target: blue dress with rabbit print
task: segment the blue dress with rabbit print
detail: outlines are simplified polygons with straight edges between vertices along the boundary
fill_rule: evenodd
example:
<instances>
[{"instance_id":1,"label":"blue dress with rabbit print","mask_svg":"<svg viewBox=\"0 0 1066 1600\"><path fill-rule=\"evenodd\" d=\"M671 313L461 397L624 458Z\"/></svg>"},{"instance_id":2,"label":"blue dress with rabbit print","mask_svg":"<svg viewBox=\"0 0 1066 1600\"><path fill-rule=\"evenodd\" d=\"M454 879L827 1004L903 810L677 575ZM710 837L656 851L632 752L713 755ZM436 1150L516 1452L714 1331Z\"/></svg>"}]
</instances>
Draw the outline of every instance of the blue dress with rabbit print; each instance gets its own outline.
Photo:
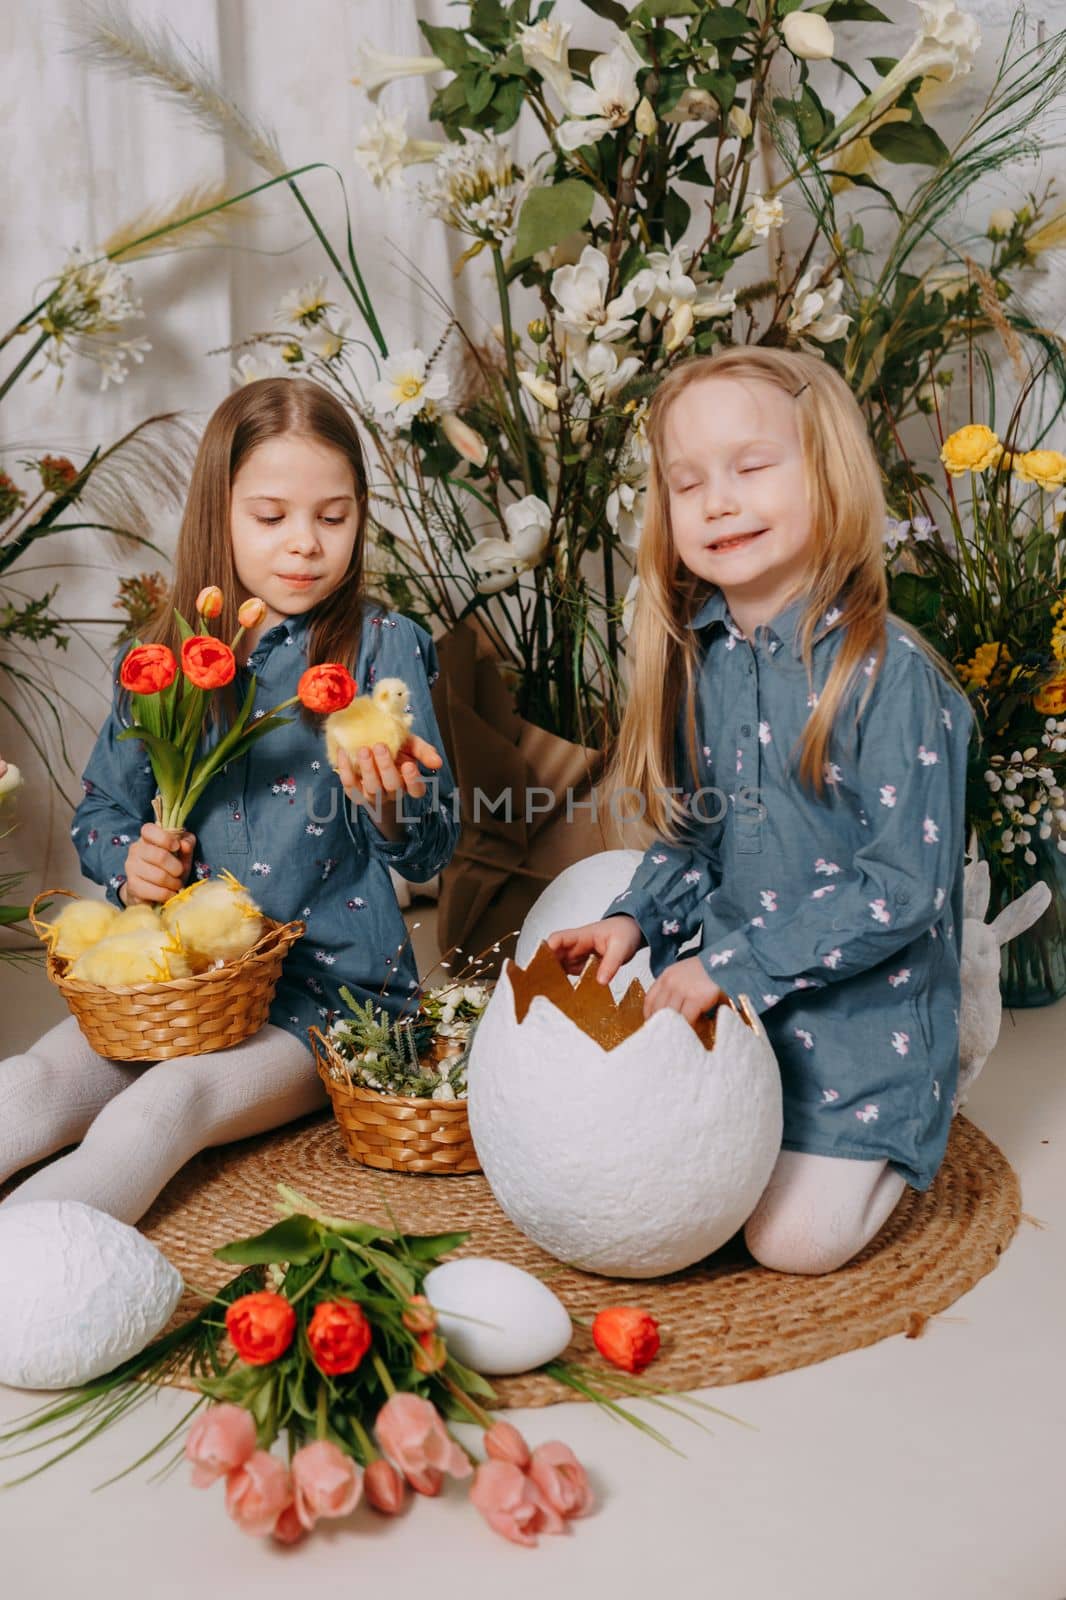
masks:
<instances>
[{"instance_id":1,"label":"blue dress with rabbit print","mask_svg":"<svg viewBox=\"0 0 1066 1600\"><path fill-rule=\"evenodd\" d=\"M293 720L267 735L215 776L185 824L196 836L193 874L202 879L226 869L247 886L264 913L282 922L302 918L307 930L286 955L268 1020L310 1045L306 1028L313 1023L324 1029L349 1011L339 993L341 985L395 1014L413 1005L419 976L388 868L413 881L425 882L442 869L454 851L459 832L452 776L429 695L439 669L430 634L413 621L366 600L355 678L362 695L384 677L402 678L410 690L411 730L435 747L445 760L436 773L424 772L426 795L403 797L403 836L387 841L363 805L350 805L328 760L322 731L302 720L298 704L284 713ZM128 847L151 817L155 784L142 742L117 738L128 721L117 694L83 776L84 795L70 830L85 876L106 887L107 897L118 905ZM293 695L306 667L307 615L289 617L263 634L235 683L240 702L253 672L257 681L254 718ZM116 681L124 649L113 667Z\"/></svg>"},{"instance_id":2,"label":"blue dress with rabbit print","mask_svg":"<svg viewBox=\"0 0 1066 1600\"><path fill-rule=\"evenodd\" d=\"M653 843L628 886L603 913L633 915L647 938L654 975L681 958L678 947L701 936L697 954L709 976L733 999L745 994L762 1019L780 1064L784 1107L783 1148L847 1158L885 1159L918 1191L929 1187L943 1158L957 1094L966 766L973 714L967 698L938 671L900 620L889 614L881 669L868 658L837 721L822 800L799 782L795 748L843 641L839 607L831 607L814 635L810 683L797 636L806 601L797 600L747 640L715 589L689 624L702 635L695 725L702 763L679 843ZM679 773L692 778L678 732ZM856 721L855 709L872 676L874 686Z\"/></svg>"}]
</instances>

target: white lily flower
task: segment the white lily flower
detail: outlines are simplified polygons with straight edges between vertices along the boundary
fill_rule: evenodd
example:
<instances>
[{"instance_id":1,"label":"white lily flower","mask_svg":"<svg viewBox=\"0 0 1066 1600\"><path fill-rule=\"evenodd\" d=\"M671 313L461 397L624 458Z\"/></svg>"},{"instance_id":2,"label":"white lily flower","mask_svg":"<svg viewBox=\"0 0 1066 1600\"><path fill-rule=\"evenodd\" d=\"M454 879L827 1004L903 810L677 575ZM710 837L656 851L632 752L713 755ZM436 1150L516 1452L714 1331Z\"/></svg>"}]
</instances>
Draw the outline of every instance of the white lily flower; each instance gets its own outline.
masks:
<instances>
[{"instance_id":1,"label":"white lily flower","mask_svg":"<svg viewBox=\"0 0 1066 1600\"><path fill-rule=\"evenodd\" d=\"M821 276L821 269L814 265L805 272L797 284L793 298L793 306L788 319L788 329L797 339L803 334L824 344L842 337L853 318L838 309L843 287L843 280L836 276L828 287L820 289L814 288L815 280Z\"/></svg>"},{"instance_id":2,"label":"white lily flower","mask_svg":"<svg viewBox=\"0 0 1066 1600\"><path fill-rule=\"evenodd\" d=\"M391 117L379 108L374 119L361 129L353 153L354 159L379 189L386 190L404 186L403 171L408 166L434 161L448 146L442 141L409 138L406 127L407 109L403 108Z\"/></svg>"},{"instance_id":3,"label":"white lily flower","mask_svg":"<svg viewBox=\"0 0 1066 1600\"><path fill-rule=\"evenodd\" d=\"M558 412L558 392L555 384L545 377L540 377L529 371L520 371L518 375L519 382L547 411Z\"/></svg>"},{"instance_id":4,"label":"white lily flower","mask_svg":"<svg viewBox=\"0 0 1066 1600\"><path fill-rule=\"evenodd\" d=\"M371 99L376 99L385 85L399 78L428 75L443 69L445 64L438 56L407 57L379 51L371 45L362 42L357 49L357 71L350 81L355 85L360 86Z\"/></svg>"},{"instance_id":5,"label":"white lily flower","mask_svg":"<svg viewBox=\"0 0 1066 1600\"><path fill-rule=\"evenodd\" d=\"M568 43L572 25L545 18L533 26L519 25L518 36L524 63L533 68L550 84L561 101L566 105L573 83L568 63Z\"/></svg>"},{"instance_id":6,"label":"white lily flower","mask_svg":"<svg viewBox=\"0 0 1066 1600\"><path fill-rule=\"evenodd\" d=\"M261 353L245 352L231 369L231 375L236 383L241 386L266 378L289 375L290 370L278 354L271 349Z\"/></svg>"},{"instance_id":7,"label":"white lily flower","mask_svg":"<svg viewBox=\"0 0 1066 1600\"><path fill-rule=\"evenodd\" d=\"M613 399L642 369L643 363L639 357L629 355L620 361L614 345L592 340L576 350L573 356L573 367L586 384L593 400Z\"/></svg>"},{"instance_id":8,"label":"white lily flower","mask_svg":"<svg viewBox=\"0 0 1066 1600\"><path fill-rule=\"evenodd\" d=\"M596 142L611 130L626 124L641 98L636 83L636 74L646 64L633 45L628 34L623 33L611 51L594 58L590 68L591 85L572 83L565 103L571 119L560 124L555 131L556 141L561 149L569 152Z\"/></svg>"},{"instance_id":9,"label":"white lily flower","mask_svg":"<svg viewBox=\"0 0 1066 1600\"><path fill-rule=\"evenodd\" d=\"M611 302L604 303L611 270L606 255L591 245L586 245L577 264L558 268L551 279L552 294L560 308L559 323L581 337L611 340L631 336L632 320L652 289L652 282L639 272Z\"/></svg>"},{"instance_id":10,"label":"white lily flower","mask_svg":"<svg viewBox=\"0 0 1066 1600\"><path fill-rule=\"evenodd\" d=\"M908 82L919 76L946 83L971 72L982 39L981 30L976 20L960 8L955 0L912 0L921 14L921 25L910 47L872 92L847 115L834 131L834 141L857 123L867 121L880 106L895 99Z\"/></svg>"},{"instance_id":11,"label":"white lily flower","mask_svg":"<svg viewBox=\"0 0 1066 1600\"><path fill-rule=\"evenodd\" d=\"M495 593L515 582L521 572L535 567L539 562L548 543L551 520L551 509L538 496L530 495L504 509L504 520L508 538L490 537L479 540L466 555L471 567L487 575L476 583L480 593Z\"/></svg>"},{"instance_id":12,"label":"white lily flower","mask_svg":"<svg viewBox=\"0 0 1066 1600\"><path fill-rule=\"evenodd\" d=\"M428 376L426 372L427 358L421 350L414 348L391 358L386 364L383 378L375 383L370 394L371 405L378 416L392 416L397 427L405 426L431 402L445 399L448 392L448 379L444 373L436 372Z\"/></svg>"}]
</instances>

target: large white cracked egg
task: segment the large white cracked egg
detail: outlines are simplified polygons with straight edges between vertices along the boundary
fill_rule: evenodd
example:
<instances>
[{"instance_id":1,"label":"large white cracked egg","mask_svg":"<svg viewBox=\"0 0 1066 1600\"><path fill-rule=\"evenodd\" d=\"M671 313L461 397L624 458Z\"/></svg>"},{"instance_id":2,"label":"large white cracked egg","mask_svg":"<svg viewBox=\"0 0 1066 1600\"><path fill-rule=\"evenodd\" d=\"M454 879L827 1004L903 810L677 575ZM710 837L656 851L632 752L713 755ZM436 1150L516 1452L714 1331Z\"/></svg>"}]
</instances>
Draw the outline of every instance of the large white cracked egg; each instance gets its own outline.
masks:
<instances>
[{"instance_id":1,"label":"large white cracked egg","mask_svg":"<svg viewBox=\"0 0 1066 1600\"><path fill-rule=\"evenodd\" d=\"M513 1264L493 1258L471 1257L443 1263L429 1271L423 1283L426 1296L437 1313L439 1330L455 1359L485 1376L527 1372L560 1355L572 1338L571 1318L559 1299L541 1280Z\"/></svg>"},{"instance_id":2,"label":"large white cracked egg","mask_svg":"<svg viewBox=\"0 0 1066 1600\"><path fill-rule=\"evenodd\" d=\"M82 1202L44 1200L10 1204L0 1208L0 1382L17 1388L56 1389L82 1385L108 1372L143 1349L165 1326L182 1296L183 1282L179 1271L136 1229Z\"/></svg>"},{"instance_id":3,"label":"large white cracked egg","mask_svg":"<svg viewBox=\"0 0 1066 1600\"><path fill-rule=\"evenodd\" d=\"M663 1009L643 1021L643 989L635 981L620 1002L595 979L594 964L573 984L545 944L524 971L508 960L473 1038L468 1075L469 1125L483 1172L500 1206L515 1226L554 1257L590 1272L641 1279L675 1272L704 1258L731 1238L755 1209L779 1153L783 1125L780 1077L776 1058L757 1015L724 1004L693 1027L675 1010Z\"/></svg>"}]
</instances>

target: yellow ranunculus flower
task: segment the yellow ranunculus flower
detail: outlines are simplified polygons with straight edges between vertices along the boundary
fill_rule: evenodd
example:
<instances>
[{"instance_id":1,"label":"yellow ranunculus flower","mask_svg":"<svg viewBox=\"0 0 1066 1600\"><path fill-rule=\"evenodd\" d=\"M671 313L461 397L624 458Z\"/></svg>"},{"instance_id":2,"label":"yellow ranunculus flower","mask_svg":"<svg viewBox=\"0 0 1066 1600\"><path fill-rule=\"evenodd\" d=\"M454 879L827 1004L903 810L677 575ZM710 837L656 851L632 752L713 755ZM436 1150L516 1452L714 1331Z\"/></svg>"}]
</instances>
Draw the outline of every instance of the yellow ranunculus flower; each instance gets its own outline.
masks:
<instances>
[{"instance_id":1,"label":"yellow ranunculus flower","mask_svg":"<svg viewBox=\"0 0 1066 1600\"><path fill-rule=\"evenodd\" d=\"M1033 705L1037 712L1046 716L1062 716L1066 711L1066 674L1061 674L1043 687L1033 698Z\"/></svg>"},{"instance_id":2,"label":"yellow ranunculus flower","mask_svg":"<svg viewBox=\"0 0 1066 1600\"><path fill-rule=\"evenodd\" d=\"M1066 455L1053 450L1033 450L1021 454L1014 453L1011 463L1012 471L1024 481L1035 484L1052 493L1066 485Z\"/></svg>"},{"instance_id":3,"label":"yellow ranunculus flower","mask_svg":"<svg viewBox=\"0 0 1066 1600\"><path fill-rule=\"evenodd\" d=\"M995 433L984 424L970 424L954 432L944 441L939 457L950 474L956 476L971 472L979 472L996 465L1003 453L1003 448Z\"/></svg>"}]
</instances>

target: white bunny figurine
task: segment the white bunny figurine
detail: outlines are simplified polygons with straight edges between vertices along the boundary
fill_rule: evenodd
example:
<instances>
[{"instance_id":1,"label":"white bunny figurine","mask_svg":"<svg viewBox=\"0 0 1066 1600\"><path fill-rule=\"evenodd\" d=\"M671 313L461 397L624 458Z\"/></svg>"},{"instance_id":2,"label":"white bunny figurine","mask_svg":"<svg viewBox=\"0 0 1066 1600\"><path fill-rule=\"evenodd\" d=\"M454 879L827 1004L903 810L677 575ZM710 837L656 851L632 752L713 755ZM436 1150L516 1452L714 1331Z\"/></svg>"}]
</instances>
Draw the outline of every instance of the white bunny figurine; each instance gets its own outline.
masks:
<instances>
[{"instance_id":1,"label":"white bunny figurine","mask_svg":"<svg viewBox=\"0 0 1066 1600\"><path fill-rule=\"evenodd\" d=\"M987 860L968 860L964 870L964 913L961 954L961 991L959 1033L959 1077L953 1112L961 1106L997 1042L1001 1025L1000 948L1033 925L1043 913L1052 899L1050 887L1042 880L1032 884L1022 895L1008 904L990 924L985 921L990 895L990 874ZM970 856L976 855L976 840L971 837Z\"/></svg>"}]
</instances>

